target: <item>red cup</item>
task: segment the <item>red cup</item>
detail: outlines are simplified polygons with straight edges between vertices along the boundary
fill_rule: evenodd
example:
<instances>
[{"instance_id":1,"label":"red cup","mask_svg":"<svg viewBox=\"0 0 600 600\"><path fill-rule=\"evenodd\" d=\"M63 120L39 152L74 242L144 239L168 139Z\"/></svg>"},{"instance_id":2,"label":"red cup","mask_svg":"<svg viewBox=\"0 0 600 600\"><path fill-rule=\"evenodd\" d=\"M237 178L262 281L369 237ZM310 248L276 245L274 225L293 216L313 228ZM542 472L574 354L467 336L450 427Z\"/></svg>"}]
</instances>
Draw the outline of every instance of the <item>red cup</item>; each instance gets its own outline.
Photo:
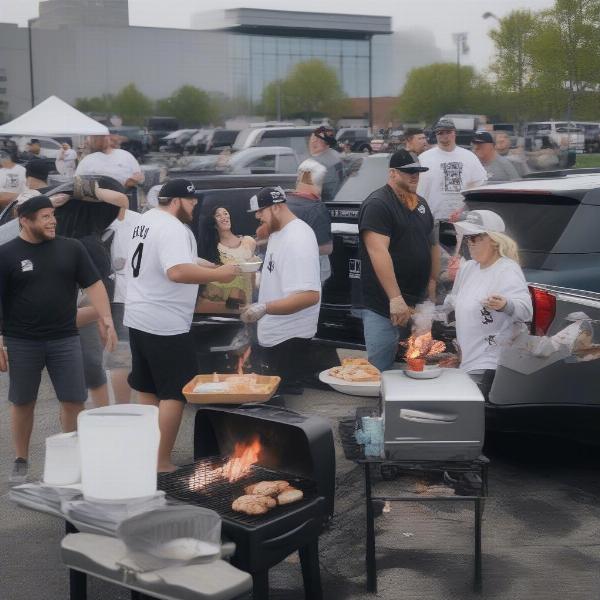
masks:
<instances>
[{"instance_id":1,"label":"red cup","mask_svg":"<svg viewBox=\"0 0 600 600\"><path fill-rule=\"evenodd\" d=\"M412 371L420 372L424 370L425 364L425 359L421 358L408 358L407 361L408 369Z\"/></svg>"}]
</instances>

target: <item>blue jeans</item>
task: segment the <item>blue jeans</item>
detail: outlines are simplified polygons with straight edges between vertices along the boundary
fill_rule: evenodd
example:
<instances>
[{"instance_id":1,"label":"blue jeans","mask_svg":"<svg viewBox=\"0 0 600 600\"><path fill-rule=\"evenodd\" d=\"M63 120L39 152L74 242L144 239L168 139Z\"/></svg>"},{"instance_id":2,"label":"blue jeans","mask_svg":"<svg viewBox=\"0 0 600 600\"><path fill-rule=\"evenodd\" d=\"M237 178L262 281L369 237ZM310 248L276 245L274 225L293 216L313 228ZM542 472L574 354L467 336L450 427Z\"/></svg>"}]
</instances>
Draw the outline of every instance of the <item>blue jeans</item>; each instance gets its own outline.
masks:
<instances>
[{"instance_id":1,"label":"blue jeans","mask_svg":"<svg viewBox=\"0 0 600 600\"><path fill-rule=\"evenodd\" d=\"M398 350L398 345L400 341L406 339L410 333L407 327L393 325L388 317L382 316L368 309L362 309L363 328L369 362L375 366L381 371L392 369L396 354Z\"/></svg>"}]
</instances>

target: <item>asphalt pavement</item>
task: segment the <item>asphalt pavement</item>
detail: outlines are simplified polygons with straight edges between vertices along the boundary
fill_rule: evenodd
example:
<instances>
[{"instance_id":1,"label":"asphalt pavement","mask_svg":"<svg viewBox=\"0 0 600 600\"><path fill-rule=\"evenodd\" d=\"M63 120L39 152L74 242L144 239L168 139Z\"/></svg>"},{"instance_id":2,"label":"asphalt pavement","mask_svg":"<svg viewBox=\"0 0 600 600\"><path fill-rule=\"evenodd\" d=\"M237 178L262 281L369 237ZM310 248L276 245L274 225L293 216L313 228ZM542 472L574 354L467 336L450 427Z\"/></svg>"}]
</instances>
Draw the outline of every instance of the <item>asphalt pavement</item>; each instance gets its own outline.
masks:
<instances>
[{"instance_id":1,"label":"asphalt pavement","mask_svg":"<svg viewBox=\"0 0 600 600\"><path fill-rule=\"evenodd\" d=\"M289 397L287 407L303 412L319 414L330 420L336 436L337 470L336 515L330 528L320 538L321 569L325 599L352 600L372 598L418 600L456 599L549 600L592 600L600 597L600 451L561 442L531 438L502 437L494 441L487 454L491 457L489 498L485 504L483 528L483 592L477 596L472 590L473 558L473 513L471 504L425 503L396 504L376 519L379 595L367 594L364 563L365 519L362 470L343 456L337 430L338 419L353 415L357 407L375 405L376 399L359 398L321 390L307 390L303 396ZM67 573L59 557L59 545L65 526L58 519L16 506L8 498L8 478L13 459L11 447L6 375L0 378L0 600L60 600L68 598ZM31 456L31 479L39 479L43 468L44 438L59 431L57 404L48 381L44 378L37 409ZM271 571L272 600L292 600L304 598L297 554L291 556ZM175 462L185 464L192 460L192 435L194 408L188 405L176 445ZM102 580L89 581L89 600L126 599L129 593Z\"/></svg>"}]
</instances>

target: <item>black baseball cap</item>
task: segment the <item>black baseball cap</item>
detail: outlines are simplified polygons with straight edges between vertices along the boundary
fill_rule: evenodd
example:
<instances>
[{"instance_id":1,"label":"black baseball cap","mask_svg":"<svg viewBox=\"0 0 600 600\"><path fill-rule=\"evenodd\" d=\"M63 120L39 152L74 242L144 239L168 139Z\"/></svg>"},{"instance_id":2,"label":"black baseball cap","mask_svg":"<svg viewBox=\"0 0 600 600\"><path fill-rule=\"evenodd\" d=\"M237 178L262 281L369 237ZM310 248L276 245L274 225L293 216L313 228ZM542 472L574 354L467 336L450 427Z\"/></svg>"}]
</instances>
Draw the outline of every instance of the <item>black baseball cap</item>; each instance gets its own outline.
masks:
<instances>
[{"instance_id":1,"label":"black baseball cap","mask_svg":"<svg viewBox=\"0 0 600 600\"><path fill-rule=\"evenodd\" d=\"M51 169L49 165L45 161L41 160L33 160L28 162L26 166L26 177L32 177L43 181L47 180L49 173Z\"/></svg>"},{"instance_id":2,"label":"black baseball cap","mask_svg":"<svg viewBox=\"0 0 600 600\"><path fill-rule=\"evenodd\" d=\"M175 198L193 199L197 198L197 192L192 182L185 179L172 179L163 185L159 191L158 196L159 200L169 200Z\"/></svg>"},{"instance_id":3,"label":"black baseball cap","mask_svg":"<svg viewBox=\"0 0 600 600\"><path fill-rule=\"evenodd\" d=\"M436 132L442 130L456 130L456 127L453 121L449 119L440 119L436 124L434 127L434 132Z\"/></svg>"},{"instance_id":4,"label":"black baseball cap","mask_svg":"<svg viewBox=\"0 0 600 600\"><path fill-rule=\"evenodd\" d=\"M313 135L327 143L331 147L335 146L336 142L335 134L335 130L331 127L327 126L320 126L313 131Z\"/></svg>"},{"instance_id":5,"label":"black baseball cap","mask_svg":"<svg viewBox=\"0 0 600 600\"><path fill-rule=\"evenodd\" d=\"M18 217L24 216L28 214L32 214L44 208L53 208L52 202L48 196L42 195L38 195L30 198L21 204L17 204L17 213Z\"/></svg>"},{"instance_id":6,"label":"black baseball cap","mask_svg":"<svg viewBox=\"0 0 600 600\"><path fill-rule=\"evenodd\" d=\"M39 139L35 138L31 138L29 143L32 144L40 144L40 143Z\"/></svg>"},{"instance_id":7,"label":"black baseball cap","mask_svg":"<svg viewBox=\"0 0 600 600\"><path fill-rule=\"evenodd\" d=\"M285 192L281 187L277 186L278 187L267 187L263 188L256 194L250 198L249 204L250 208L246 211L249 213L254 213L262 209L272 205L285 203L287 198Z\"/></svg>"},{"instance_id":8,"label":"black baseball cap","mask_svg":"<svg viewBox=\"0 0 600 600\"><path fill-rule=\"evenodd\" d=\"M410 152L402 148L391 155L389 163L389 167L410 174L421 172L425 172L429 170L428 168L421 165L419 161L412 156Z\"/></svg>"},{"instance_id":9,"label":"black baseball cap","mask_svg":"<svg viewBox=\"0 0 600 600\"><path fill-rule=\"evenodd\" d=\"M478 144L489 143L493 144L496 142L490 132L486 131L477 131L471 141L474 144Z\"/></svg>"}]
</instances>

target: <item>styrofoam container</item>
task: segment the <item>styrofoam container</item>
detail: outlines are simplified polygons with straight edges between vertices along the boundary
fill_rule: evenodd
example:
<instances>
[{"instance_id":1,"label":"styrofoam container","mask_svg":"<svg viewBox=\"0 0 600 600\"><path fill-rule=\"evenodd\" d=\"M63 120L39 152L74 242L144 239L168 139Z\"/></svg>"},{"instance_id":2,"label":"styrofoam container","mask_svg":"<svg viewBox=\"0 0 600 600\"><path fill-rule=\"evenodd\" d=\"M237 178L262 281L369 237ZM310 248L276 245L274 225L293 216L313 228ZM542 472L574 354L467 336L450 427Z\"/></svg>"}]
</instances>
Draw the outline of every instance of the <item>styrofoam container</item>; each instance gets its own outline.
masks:
<instances>
[{"instance_id":1,"label":"styrofoam container","mask_svg":"<svg viewBox=\"0 0 600 600\"><path fill-rule=\"evenodd\" d=\"M53 435L48 437L45 444L46 448L43 479L45 484L56 486L62 486L74 484L81 481L81 467L79 441L77 432L70 432Z\"/></svg>"},{"instance_id":2,"label":"styrofoam container","mask_svg":"<svg viewBox=\"0 0 600 600\"><path fill-rule=\"evenodd\" d=\"M102 407L82 412L78 418L78 429L80 441L81 457L82 490L85 499L93 501L112 501L147 497L155 494L157 490L157 466L160 435L158 424L158 408L154 406L127 404Z\"/></svg>"}]
</instances>

